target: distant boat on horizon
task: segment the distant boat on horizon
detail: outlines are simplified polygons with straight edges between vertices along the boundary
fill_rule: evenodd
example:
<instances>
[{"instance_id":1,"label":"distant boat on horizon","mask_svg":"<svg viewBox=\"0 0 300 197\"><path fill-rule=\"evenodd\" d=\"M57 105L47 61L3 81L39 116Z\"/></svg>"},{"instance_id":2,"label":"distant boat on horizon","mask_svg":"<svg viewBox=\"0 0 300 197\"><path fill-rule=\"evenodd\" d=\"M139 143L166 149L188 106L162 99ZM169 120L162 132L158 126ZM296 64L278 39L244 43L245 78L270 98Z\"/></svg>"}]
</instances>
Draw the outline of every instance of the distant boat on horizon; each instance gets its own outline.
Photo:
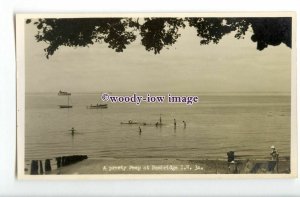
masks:
<instances>
[{"instance_id":1,"label":"distant boat on horizon","mask_svg":"<svg viewBox=\"0 0 300 197\"><path fill-rule=\"evenodd\" d=\"M100 104L92 105L92 104L89 106L87 106L87 109L103 109L108 108L108 105L106 104Z\"/></svg>"},{"instance_id":2,"label":"distant boat on horizon","mask_svg":"<svg viewBox=\"0 0 300 197\"><path fill-rule=\"evenodd\" d=\"M70 93L59 90L61 91L58 92L58 96L70 96L72 94Z\"/></svg>"},{"instance_id":3,"label":"distant boat on horizon","mask_svg":"<svg viewBox=\"0 0 300 197\"><path fill-rule=\"evenodd\" d=\"M72 105L59 105L60 108L72 108Z\"/></svg>"},{"instance_id":4,"label":"distant boat on horizon","mask_svg":"<svg viewBox=\"0 0 300 197\"><path fill-rule=\"evenodd\" d=\"M58 96L67 96L68 97L67 104L68 105L59 105L59 108L72 108L72 105L69 105L69 102L70 98L69 98L71 94L72 93L64 92L60 90L58 93Z\"/></svg>"}]
</instances>

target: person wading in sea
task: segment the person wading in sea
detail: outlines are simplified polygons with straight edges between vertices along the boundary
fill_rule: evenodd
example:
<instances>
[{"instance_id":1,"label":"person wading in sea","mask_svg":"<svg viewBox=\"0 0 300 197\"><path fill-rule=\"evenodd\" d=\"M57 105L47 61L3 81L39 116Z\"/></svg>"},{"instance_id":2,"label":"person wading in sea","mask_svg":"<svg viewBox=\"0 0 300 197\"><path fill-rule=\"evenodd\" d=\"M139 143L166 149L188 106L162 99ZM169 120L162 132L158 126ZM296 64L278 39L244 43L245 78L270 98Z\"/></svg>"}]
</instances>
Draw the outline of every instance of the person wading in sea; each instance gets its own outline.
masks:
<instances>
[{"instance_id":1,"label":"person wading in sea","mask_svg":"<svg viewBox=\"0 0 300 197\"><path fill-rule=\"evenodd\" d=\"M140 125L139 128L139 135L141 135L142 131Z\"/></svg>"},{"instance_id":2,"label":"person wading in sea","mask_svg":"<svg viewBox=\"0 0 300 197\"><path fill-rule=\"evenodd\" d=\"M184 121L183 120L184 128L186 128L186 122Z\"/></svg>"},{"instance_id":3,"label":"person wading in sea","mask_svg":"<svg viewBox=\"0 0 300 197\"><path fill-rule=\"evenodd\" d=\"M160 122L159 120L161 126L162 123L162 120L161 115L160 113Z\"/></svg>"},{"instance_id":4,"label":"person wading in sea","mask_svg":"<svg viewBox=\"0 0 300 197\"><path fill-rule=\"evenodd\" d=\"M68 130L72 132L71 133L73 136L75 133L73 132L77 131L73 128L75 127L72 127L71 130Z\"/></svg>"}]
</instances>

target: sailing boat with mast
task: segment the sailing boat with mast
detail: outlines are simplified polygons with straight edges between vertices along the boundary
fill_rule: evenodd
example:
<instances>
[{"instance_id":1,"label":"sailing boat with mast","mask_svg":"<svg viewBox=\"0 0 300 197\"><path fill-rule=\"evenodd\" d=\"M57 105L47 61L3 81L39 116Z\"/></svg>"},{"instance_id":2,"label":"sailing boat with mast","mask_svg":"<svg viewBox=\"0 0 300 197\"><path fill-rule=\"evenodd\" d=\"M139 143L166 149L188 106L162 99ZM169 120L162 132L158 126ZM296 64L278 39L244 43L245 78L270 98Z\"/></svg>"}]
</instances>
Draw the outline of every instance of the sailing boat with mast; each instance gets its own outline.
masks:
<instances>
[{"instance_id":1,"label":"sailing boat with mast","mask_svg":"<svg viewBox=\"0 0 300 197\"><path fill-rule=\"evenodd\" d=\"M70 98L69 98L71 94L71 93L59 91L58 96L67 96L68 100L67 101L67 105L59 105L60 108L72 108L72 104L71 106L69 103Z\"/></svg>"},{"instance_id":2,"label":"sailing boat with mast","mask_svg":"<svg viewBox=\"0 0 300 197\"><path fill-rule=\"evenodd\" d=\"M69 95L70 97L71 93L65 92L60 90L58 93L59 96L68 96Z\"/></svg>"}]
</instances>

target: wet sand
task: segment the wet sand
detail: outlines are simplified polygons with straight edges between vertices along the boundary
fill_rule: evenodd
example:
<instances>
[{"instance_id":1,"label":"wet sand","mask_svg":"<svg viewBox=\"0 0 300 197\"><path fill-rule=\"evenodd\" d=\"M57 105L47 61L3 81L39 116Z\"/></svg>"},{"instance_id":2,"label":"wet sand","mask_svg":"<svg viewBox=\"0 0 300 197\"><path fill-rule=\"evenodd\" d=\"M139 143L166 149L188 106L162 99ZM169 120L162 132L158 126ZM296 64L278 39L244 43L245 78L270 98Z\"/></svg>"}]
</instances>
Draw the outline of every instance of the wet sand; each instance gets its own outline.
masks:
<instances>
[{"instance_id":1,"label":"wet sand","mask_svg":"<svg viewBox=\"0 0 300 197\"><path fill-rule=\"evenodd\" d=\"M203 159L199 160L183 159L150 159L89 159L52 171L51 174L126 174L229 174L233 173L232 169L236 166L236 173L243 174L268 174L277 173L281 174L290 173L290 160L285 160L279 161L278 168L278 172L274 161L264 160L237 160L235 164L226 162L228 160L211 160Z\"/></svg>"}]
</instances>

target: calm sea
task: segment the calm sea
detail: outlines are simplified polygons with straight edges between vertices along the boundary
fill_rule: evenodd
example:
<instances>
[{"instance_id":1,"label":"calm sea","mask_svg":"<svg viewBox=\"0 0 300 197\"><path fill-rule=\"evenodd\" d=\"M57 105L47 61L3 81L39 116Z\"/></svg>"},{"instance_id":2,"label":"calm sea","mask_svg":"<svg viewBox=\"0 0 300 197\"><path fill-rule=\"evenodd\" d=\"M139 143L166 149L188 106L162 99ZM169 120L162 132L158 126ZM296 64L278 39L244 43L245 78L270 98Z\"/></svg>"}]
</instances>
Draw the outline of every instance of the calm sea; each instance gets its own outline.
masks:
<instances>
[{"instance_id":1,"label":"calm sea","mask_svg":"<svg viewBox=\"0 0 300 197\"><path fill-rule=\"evenodd\" d=\"M139 106L132 104L108 104L108 109L87 109L86 106L100 101L100 94L72 94L69 102L73 105L73 109L60 109L58 105L67 103L67 97L59 96L55 93L50 94L26 94L25 121L25 160L52 158L58 156L85 154L92 158L217 158L226 158L227 151L235 151L237 156L245 157L264 158L269 156L271 145L275 145L279 152L280 156L290 156L290 135L291 131L290 122L290 113L291 109L290 96L276 95L239 95L235 94L223 95L198 94L200 102L190 106L183 104L149 104L143 103ZM142 131L141 136L137 125L123 125L119 123L130 120L139 122L154 123L159 121L160 114L165 125L158 127L151 125L141 126ZM73 126L77 131L73 137L69 131ZM172 122L175 117L177 125L175 130ZM183 119L187 124L186 129L182 124Z\"/></svg>"}]
</instances>

